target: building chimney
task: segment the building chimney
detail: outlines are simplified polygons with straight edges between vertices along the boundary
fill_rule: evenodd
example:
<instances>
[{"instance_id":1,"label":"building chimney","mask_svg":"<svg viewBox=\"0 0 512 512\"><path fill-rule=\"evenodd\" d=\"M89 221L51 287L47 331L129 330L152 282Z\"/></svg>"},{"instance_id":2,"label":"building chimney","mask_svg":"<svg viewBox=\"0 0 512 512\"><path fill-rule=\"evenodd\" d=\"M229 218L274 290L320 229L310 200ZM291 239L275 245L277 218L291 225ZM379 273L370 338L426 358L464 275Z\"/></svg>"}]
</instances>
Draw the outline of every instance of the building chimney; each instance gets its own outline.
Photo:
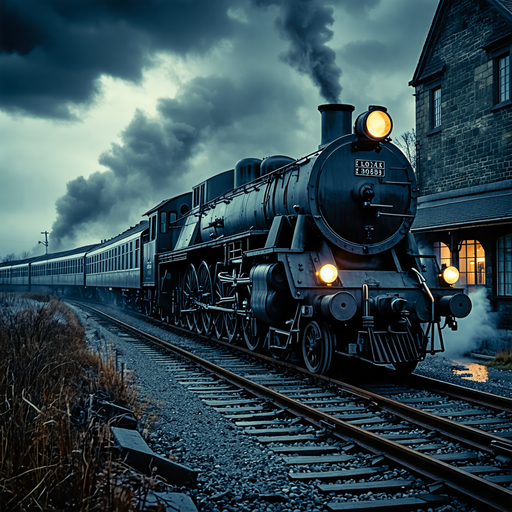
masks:
<instances>
[{"instance_id":1,"label":"building chimney","mask_svg":"<svg viewBox=\"0 0 512 512\"><path fill-rule=\"evenodd\" d=\"M322 118L321 125L321 142L319 149L324 147L340 137L352 133L352 113L355 109L354 105L342 104L326 104L318 106L318 109L321 113Z\"/></svg>"}]
</instances>

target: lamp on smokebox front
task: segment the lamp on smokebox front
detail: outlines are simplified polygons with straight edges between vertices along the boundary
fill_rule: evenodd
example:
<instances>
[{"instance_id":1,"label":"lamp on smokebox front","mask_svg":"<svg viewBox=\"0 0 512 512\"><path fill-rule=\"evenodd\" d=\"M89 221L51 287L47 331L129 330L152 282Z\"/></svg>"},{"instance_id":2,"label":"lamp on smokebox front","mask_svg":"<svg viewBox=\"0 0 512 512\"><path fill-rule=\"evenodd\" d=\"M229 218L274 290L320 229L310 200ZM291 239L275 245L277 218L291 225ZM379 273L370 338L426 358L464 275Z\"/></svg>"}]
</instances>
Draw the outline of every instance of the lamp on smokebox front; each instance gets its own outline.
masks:
<instances>
[{"instance_id":1,"label":"lamp on smokebox front","mask_svg":"<svg viewBox=\"0 0 512 512\"><path fill-rule=\"evenodd\" d=\"M392 130L392 121L385 107L375 106L370 106L368 111L358 116L355 122L355 127L354 127L356 134L372 141L379 142L388 137Z\"/></svg>"},{"instance_id":2,"label":"lamp on smokebox front","mask_svg":"<svg viewBox=\"0 0 512 512\"><path fill-rule=\"evenodd\" d=\"M337 279L338 275L338 269L334 265L330 264L325 264L319 270L318 274L321 280L325 283L329 285L333 283Z\"/></svg>"},{"instance_id":3,"label":"lamp on smokebox front","mask_svg":"<svg viewBox=\"0 0 512 512\"><path fill-rule=\"evenodd\" d=\"M442 269L442 273L438 275L442 284L450 285L451 286L458 282L459 278L459 272L457 268L453 266L449 266Z\"/></svg>"}]
</instances>

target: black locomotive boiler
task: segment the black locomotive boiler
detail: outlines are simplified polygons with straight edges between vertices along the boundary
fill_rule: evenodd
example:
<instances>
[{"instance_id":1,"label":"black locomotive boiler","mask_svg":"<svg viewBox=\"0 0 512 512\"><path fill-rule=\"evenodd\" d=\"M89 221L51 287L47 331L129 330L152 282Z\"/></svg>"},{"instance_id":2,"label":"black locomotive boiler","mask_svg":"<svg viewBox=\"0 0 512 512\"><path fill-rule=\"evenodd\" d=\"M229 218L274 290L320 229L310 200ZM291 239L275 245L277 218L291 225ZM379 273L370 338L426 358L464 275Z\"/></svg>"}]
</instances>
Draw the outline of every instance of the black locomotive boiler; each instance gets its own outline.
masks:
<instances>
[{"instance_id":1,"label":"black locomotive boiler","mask_svg":"<svg viewBox=\"0 0 512 512\"><path fill-rule=\"evenodd\" d=\"M335 353L380 364L391 364L400 371L411 372L427 354L444 350L442 327L457 328L456 318L468 316L472 304L462 289L453 288L459 274L455 268L440 269L434 256L420 254L410 229L415 217L419 192L411 164L389 138L393 123L385 107L372 106L352 123L353 105L329 104L318 107L322 117L321 143L317 150L298 160L276 155L262 160L251 158L240 160L234 169L208 179L193 189L193 193L166 201L146 213L150 218L149 238L144 245L142 288L146 309L160 312L161 317L201 333L212 333L231 342L243 341L251 351L269 351L276 359L302 356L309 371L323 374L331 368Z\"/></svg>"}]
</instances>

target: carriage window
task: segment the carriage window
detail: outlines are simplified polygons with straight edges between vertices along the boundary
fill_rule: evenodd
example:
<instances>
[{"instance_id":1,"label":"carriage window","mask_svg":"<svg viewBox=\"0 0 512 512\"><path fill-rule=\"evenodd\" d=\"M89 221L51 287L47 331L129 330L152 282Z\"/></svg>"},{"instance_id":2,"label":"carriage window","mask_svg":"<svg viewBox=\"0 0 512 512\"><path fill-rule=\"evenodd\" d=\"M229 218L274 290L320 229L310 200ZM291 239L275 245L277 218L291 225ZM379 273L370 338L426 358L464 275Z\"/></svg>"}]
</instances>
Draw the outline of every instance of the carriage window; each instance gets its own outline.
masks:
<instances>
[{"instance_id":1,"label":"carriage window","mask_svg":"<svg viewBox=\"0 0 512 512\"><path fill-rule=\"evenodd\" d=\"M167 213L166 211L162 211L160 214L160 233L164 234L167 233Z\"/></svg>"},{"instance_id":2,"label":"carriage window","mask_svg":"<svg viewBox=\"0 0 512 512\"><path fill-rule=\"evenodd\" d=\"M170 213L169 211L169 226L177 220L177 213L175 211L171 211Z\"/></svg>"},{"instance_id":3,"label":"carriage window","mask_svg":"<svg viewBox=\"0 0 512 512\"><path fill-rule=\"evenodd\" d=\"M498 295L512 297L512 234L508 234L498 239L497 244L497 256L498 270L497 274L498 286Z\"/></svg>"},{"instance_id":4,"label":"carriage window","mask_svg":"<svg viewBox=\"0 0 512 512\"><path fill-rule=\"evenodd\" d=\"M155 240L156 236L156 215L155 215L151 217L150 230L150 239L151 241Z\"/></svg>"},{"instance_id":5,"label":"carriage window","mask_svg":"<svg viewBox=\"0 0 512 512\"><path fill-rule=\"evenodd\" d=\"M462 242L459 254L459 265L460 279L459 283L462 285L485 285L485 252L481 244L476 240L466 240Z\"/></svg>"}]
</instances>

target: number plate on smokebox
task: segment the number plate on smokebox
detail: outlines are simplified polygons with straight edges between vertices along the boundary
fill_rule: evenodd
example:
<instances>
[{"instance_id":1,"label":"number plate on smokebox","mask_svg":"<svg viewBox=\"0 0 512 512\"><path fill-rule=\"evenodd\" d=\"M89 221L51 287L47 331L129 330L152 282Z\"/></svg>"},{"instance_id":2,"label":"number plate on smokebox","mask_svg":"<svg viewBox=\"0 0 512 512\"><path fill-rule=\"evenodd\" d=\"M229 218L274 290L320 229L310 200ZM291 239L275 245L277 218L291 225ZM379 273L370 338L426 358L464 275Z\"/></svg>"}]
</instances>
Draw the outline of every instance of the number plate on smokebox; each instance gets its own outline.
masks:
<instances>
[{"instance_id":1,"label":"number plate on smokebox","mask_svg":"<svg viewBox=\"0 0 512 512\"><path fill-rule=\"evenodd\" d=\"M381 177L385 177L385 161L375 161L369 160L355 159L355 176Z\"/></svg>"}]
</instances>

